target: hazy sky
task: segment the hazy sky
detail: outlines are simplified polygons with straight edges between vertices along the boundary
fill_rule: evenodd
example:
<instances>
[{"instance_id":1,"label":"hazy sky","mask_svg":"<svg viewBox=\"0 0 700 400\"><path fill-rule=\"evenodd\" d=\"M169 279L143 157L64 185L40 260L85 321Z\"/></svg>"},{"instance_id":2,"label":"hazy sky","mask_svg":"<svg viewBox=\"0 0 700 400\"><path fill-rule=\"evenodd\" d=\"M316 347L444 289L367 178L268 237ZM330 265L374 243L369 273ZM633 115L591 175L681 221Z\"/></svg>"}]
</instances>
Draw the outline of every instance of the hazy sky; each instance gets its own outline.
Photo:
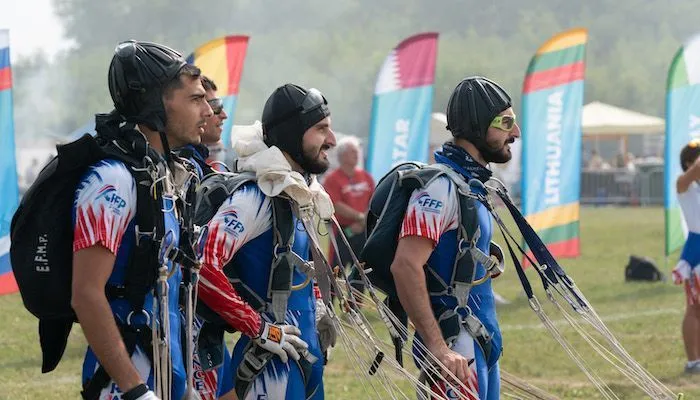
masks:
<instances>
[{"instance_id":1,"label":"hazy sky","mask_svg":"<svg viewBox=\"0 0 700 400\"><path fill-rule=\"evenodd\" d=\"M53 12L52 0L0 0L0 29L10 29L11 58L15 61L19 57L30 55L40 49L51 55L55 54L57 50L67 46L67 42L62 37L62 28L58 19Z\"/></svg>"}]
</instances>

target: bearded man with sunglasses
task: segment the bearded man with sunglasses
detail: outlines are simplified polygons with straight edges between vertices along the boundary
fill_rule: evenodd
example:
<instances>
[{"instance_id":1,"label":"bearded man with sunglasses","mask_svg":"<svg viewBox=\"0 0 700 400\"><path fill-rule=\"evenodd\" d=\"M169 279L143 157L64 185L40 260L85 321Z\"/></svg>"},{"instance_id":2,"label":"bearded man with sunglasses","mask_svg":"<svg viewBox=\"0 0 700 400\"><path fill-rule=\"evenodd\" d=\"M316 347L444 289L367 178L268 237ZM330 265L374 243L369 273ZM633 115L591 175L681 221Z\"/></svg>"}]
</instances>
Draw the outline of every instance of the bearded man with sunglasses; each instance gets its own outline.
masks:
<instances>
[{"instance_id":1,"label":"bearded man with sunglasses","mask_svg":"<svg viewBox=\"0 0 700 400\"><path fill-rule=\"evenodd\" d=\"M330 219L333 211L332 202L314 176L324 172L329 166L327 151L336 144L326 99L319 91L288 83L276 89L266 102L262 115L262 125L257 124L242 130L241 136L234 146L238 155L237 174L251 174L254 178L236 187L222 203L206 228L199 294L200 300L230 326L243 334L233 348L231 365L236 374L235 389L238 399L323 399L323 349L335 343L334 331L329 336L322 333L329 323L323 324L325 305L320 301L320 292L313 284L313 271L309 262L312 249L319 255L315 218Z\"/></svg>"},{"instance_id":2,"label":"bearded man with sunglasses","mask_svg":"<svg viewBox=\"0 0 700 400\"><path fill-rule=\"evenodd\" d=\"M481 262L476 262L474 282L482 282L471 287L465 307L454 291L445 293L429 293L426 283L426 269L433 271L445 282L449 282L455 268L462 263L456 263L460 245L457 240L461 224L459 196L455 184L444 175L412 193L402 225L391 270L401 304L416 328L416 338L453 374L481 399L500 399L500 379L498 361L502 348L502 339L497 320L491 280L499 274L485 269ZM461 81L453 91L447 106L447 128L455 137L434 154L436 162L447 165L468 182L475 179L483 183L490 179L491 171L486 167L491 163L505 163L511 159L510 144L520 137L520 129L516 123L510 97L497 83L482 77L470 77ZM477 247L486 255L491 254L492 223L489 212L483 204L476 202L475 210L478 227L474 240ZM449 338L444 337L439 319L446 307L460 314L459 333ZM434 392L450 397L450 390L442 381L433 386ZM414 354L419 355L414 339ZM464 394L473 398L465 389ZM478 320L470 319L473 314Z\"/></svg>"}]
</instances>

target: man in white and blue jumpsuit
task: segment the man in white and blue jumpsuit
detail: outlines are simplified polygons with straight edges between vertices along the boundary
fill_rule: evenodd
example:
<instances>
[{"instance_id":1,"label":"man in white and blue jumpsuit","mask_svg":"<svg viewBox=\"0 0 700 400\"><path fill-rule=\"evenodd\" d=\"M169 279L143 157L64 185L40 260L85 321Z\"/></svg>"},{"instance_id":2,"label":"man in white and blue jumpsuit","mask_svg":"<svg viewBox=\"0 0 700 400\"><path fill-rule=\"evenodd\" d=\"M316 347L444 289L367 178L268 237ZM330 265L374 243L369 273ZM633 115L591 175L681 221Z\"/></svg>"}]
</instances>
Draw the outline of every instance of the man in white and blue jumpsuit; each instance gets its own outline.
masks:
<instances>
[{"instance_id":1,"label":"man in white and blue jumpsuit","mask_svg":"<svg viewBox=\"0 0 700 400\"><path fill-rule=\"evenodd\" d=\"M432 310L456 308L459 303L454 295L429 296L426 285L424 265L428 264L444 281L449 282L457 253L457 230L460 224L459 199L456 186L449 178L442 176L423 188L413 191L401 229L397 250L391 269L401 303L416 328L418 338L436 358L460 380L469 390L459 389L465 397L493 400L500 398L500 380L498 360L502 350L502 338L498 323L490 276L484 283L471 287L467 303L469 308L482 324L489 337L490 350L487 358L478 342L461 325L458 337L447 344ZM436 162L448 165L467 181L475 179L485 183L492 174L486 167L490 162L503 163L511 159L509 144L521 135L507 93L495 83L483 77L472 77L463 80L455 89L449 101L447 110L448 128L455 138L435 153ZM489 254L492 231L492 223L486 207L479 203L476 208L479 235L476 245L484 254ZM453 389L440 382L432 390L449 398ZM479 280L489 274L479 262L476 267L475 280ZM457 309L459 315L466 316L468 309Z\"/></svg>"},{"instance_id":2,"label":"man in white and blue jumpsuit","mask_svg":"<svg viewBox=\"0 0 700 400\"><path fill-rule=\"evenodd\" d=\"M157 257L157 265L136 265L141 268L153 270L163 265L168 267L167 305L162 310L159 305L154 306L153 290L146 294L142 307L135 312L125 298L106 296L105 289L125 286L126 271L136 244L137 200L137 184L125 163L112 159L105 159L90 167L78 183L72 215L74 227L72 304L89 345L83 365L82 380L84 385L91 381L102 365L109 371L105 386L92 391L88 398L138 400L157 400L154 368L151 357L152 338L142 337L130 355L118 327L130 331L149 327L156 320L161 327L169 319L169 330L162 333L169 346L168 368L163 369L159 378L164 380L162 398L183 398L186 384L185 368L181 346L178 301L179 284L182 276L181 267L168 260L162 251ZM164 228L157 240L175 248L179 246L181 212L175 203L185 190L173 182L179 182L185 186L190 173L174 158L167 162L169 146L181 147L191 143L198 143L204 121L212 112L199 79L199 69L185 62L181 54L165 46L153 43L128 41L117 46L109 71L110 92L116 109L110 117L138 124L136 128L112 133L131 139L134 148L145 149L152 163L153 178L162 184L162 199L152 207L161 211L153 216L156 225ZM150 232L149 227L141 227L143 231ZM152 252L158 252L158 243Z\"/></svg>"},{"instance_id":3,"label":"man in white and blue jumpsuit","mask_svg":"<svg viewBox=\"0 0 700 400\"><path fill-rule=\"evenodd\" d=\"M276 316L269 310L254 309L251 305L253 298L272 304L268 294L274 254L282 249L276 248L273 236L272 199L264 194L256 182L250 182L243 185L224 201L208 225L199 290L199 299L219 315L232 327L243 333L232 351L232 370L237 371L241 366L246 348L252 339L257 345L271 341L259 339L270 331L269 326L275 326ZM260 145L270 147L260 152L279 149L284 156L283 162L305 177L324 172L328 167L327 150L335 145L335 137L330 124L330 115L325 98L315 89L308 90L293 84L287 84L278 88L266 102L262 117L264 145L260 137ZM287 303L281 331L292 327L316 361L310 365L277 352L253 379L244 392L245 399L323 399L323 353L316 325L316 300L320 294L304 271L294 266L292 284L299 288L290 292ZM295 227L292 251L303 260L310 260L309 236L295 215L293 221ZM246 290L238 292L231 286L232 270ZM259 165L266 169L270 165ZM237 393L242 388L236 386Z\"/></svg>"}]
</instances>

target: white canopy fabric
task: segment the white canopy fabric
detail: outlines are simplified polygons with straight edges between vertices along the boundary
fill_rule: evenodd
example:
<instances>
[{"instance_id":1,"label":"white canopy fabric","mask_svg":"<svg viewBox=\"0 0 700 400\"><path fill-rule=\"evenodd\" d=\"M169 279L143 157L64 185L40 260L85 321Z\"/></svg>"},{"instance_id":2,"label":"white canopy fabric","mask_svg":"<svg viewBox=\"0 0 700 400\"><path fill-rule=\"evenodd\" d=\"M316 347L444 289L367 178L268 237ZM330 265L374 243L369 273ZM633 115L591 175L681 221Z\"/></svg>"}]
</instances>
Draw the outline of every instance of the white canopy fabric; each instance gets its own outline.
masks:
<instances>
[{"instance_id":1,"label":"white canopy fabric","mask_svg":"<svg viewBox=\"0 0 700 400\"><path fill-rule=\"evenodd\" d=\"M582 112L582 130L584 136L608 136L631 135L648 135L663 134L665 131L665 120L660 118L625 109L600 102L595 101L585 105Z\"/></svg>"}]
</instances>

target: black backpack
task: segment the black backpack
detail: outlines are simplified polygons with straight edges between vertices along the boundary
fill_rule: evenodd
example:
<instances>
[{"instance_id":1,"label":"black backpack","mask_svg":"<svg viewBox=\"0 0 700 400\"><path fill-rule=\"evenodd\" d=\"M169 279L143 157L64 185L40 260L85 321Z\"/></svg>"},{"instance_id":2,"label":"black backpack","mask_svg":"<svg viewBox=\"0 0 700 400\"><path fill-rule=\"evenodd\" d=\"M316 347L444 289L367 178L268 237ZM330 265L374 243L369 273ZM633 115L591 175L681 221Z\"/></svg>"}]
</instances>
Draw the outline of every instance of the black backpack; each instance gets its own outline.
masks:
<instances>
[{"instance_id":1,"label":"black backpack","mask_svg":"<svg viewBox=\"0 0 700 400\"><path fill-rule=\"evenodd\" d=\"M625 281L660 281L665 280L664 274L660 272L652 260L646 257L639 257L631 254L628 264L625 269Z\"/></svg>"},{"instance_id":2,"label":"black backpack","mask_svg":"<svg viewBox=\"0 0 700 400\"><path fill-rule=\"evenodd\" d=\"M366 224L367 240L359 258L371 272L367 274L371 284L387 295L384 302L402 325L406 326L408 317L399 300L391 268L398 245L398 239L409 201L414 190L424 188L436 179L443 176L448 178L456 185L466 185L464 179L451 169L443 164L428 165L414 162L406 162L396 166L380 180L370 201ZM457 256L451 282L443 281L433 269L426 265L426 284L429 294L450 294L466 299L476 271L476 263L469 251ZM458 238L473 247L478 233L478 223L476 209L476 200L470 197L459 195L460 226L458 230ZM433 304L433 311L440 324L441 330L445 339L455 337L459 332L459 318L457 314L443 307L439 308ZM407 337L398 338L394 337L395 355L398 362L403 364L401 348ZM478 342L484 347L484 352L488 355L487 343Z\"/></svg>"},{"instance_id":3,"label":"black backpack","mask_svg":"<svg viewBox=\"0 0 700 400\"><path fill-rule=\"evenodd\" d=\"M380 180L370 201L366 224L367 240L360 254L359 261L364 262L372 270L368 276L373 285L380 289L390 298L396 298L396 291L393 276L390 270L398 244L398 239L410 198L414 190L422 188L441 176L445 176L453 181L460 178L447 167L440 165L430 165L414 162L406 162L396 166ZM471 239L479 226L474 208L477 201L464 196L460 196L460 213L465 232L459 233ZM454 276L455 281L471 281L472 277L467 275L473 274L474 265L470 267L466 266L459 273L465 272L465 276ZM438 290L439 284L430 273L426 273L429 291ZM468 258L464 261L469 263Z\"/></svg>"},{"instance_id":4,"label":"black backpack","mask_svg":"<svg viewBox=\"0 0 700 400\"><path fill-rule=\"evenodd\" d=\"M116 159L125 163L135 178L138 193L136 221L140 227L162 228L163 219L154 217L159 214L162 185L156 185L156 198L148 195L153 180L144 165L144 159L158 156L148 147L143 135L133 129L133 125L122 127L112 125L108 127L107 115L97 115L98 136L94 137L87 134L74 142L57 146L57 154L42 171L23 197L11 223L11 264L25 308L39 319L39 334L42 351L42 372L50 372L57 366L63 354L72 325L77 320L71 304L72 258L73 233L72 210L77 184L89 167L103 159ZM141 244L134 247L126 274L125 286L105 288L108 298L126 298L134 309L141 309L145 295L156 281L157 268L131 268L135 261L154 262L157 267L157 252L150 240L143 240Z\"/></svg>"}]
</instances>

